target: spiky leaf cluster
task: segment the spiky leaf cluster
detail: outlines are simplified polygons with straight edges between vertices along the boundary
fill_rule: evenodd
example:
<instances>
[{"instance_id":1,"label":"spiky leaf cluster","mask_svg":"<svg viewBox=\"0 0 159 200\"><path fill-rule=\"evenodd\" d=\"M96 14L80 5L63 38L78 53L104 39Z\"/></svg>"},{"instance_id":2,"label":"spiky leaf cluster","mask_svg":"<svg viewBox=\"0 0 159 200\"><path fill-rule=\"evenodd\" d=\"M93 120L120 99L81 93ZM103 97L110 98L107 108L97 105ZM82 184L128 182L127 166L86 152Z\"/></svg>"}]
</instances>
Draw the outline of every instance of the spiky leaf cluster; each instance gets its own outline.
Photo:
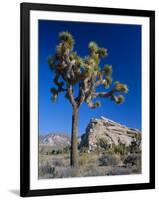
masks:
<instances>
[{"instance_id":1,"label":"spiky leaf cluster","mask_svg":"<svg viewBox=\"0 0 159 200\"><path fill-rule=\"evenodd\" d=\"M53 101L55 101L61 92L65 92L65 96L70 102L74 106L79 107L83 102L87 103L89 107L94 108L98 107L101 105L100 101L94 101L95 99L100 97L109 98L114 101L118 104L122 103L124 100L124 96L121 95L128 92L128 88L126 85L119 82L115 82L111 89L107 91L112 83L112 66L107 64L102 67L100 63L101 59L107 56L107 49L100 47L96 43L92 41L88 44L88 48L89 52L87 56L83 58L79 55L73 50L74 46L74 38L68 31L59 33L59 43L56 48L56 52L53 56L49 57L48 62L51 70L53 70L55 87L51 89L52 97ZM77 96L74 95L74 86L78 84L79 92ZM97 92L99 85L103 85L103 92Z\"/></svg>"}]
</instances>

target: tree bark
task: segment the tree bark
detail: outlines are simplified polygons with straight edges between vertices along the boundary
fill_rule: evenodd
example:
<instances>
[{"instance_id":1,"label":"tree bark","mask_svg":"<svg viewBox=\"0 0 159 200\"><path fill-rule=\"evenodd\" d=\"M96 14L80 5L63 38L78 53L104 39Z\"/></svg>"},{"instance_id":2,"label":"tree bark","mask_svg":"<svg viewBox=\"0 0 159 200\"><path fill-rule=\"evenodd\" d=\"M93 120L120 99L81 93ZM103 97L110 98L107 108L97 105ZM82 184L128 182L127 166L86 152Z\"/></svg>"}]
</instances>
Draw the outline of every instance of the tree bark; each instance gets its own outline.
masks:
<instances>
[{"instance_id":1,"label":"tree bark","mask_svg":"<svg viewBox=\"0 0 159 200\"><path fill-rule=\"evenodd\" d=\"M77 132L78 126L78 109L77 107L73 107L72 122L72 128L71 143L71 157L70 162L71 166L77 169L78 167L78 148L77 150L78 145L77 141L78 131Z\"/></svg>"}]
</instances>

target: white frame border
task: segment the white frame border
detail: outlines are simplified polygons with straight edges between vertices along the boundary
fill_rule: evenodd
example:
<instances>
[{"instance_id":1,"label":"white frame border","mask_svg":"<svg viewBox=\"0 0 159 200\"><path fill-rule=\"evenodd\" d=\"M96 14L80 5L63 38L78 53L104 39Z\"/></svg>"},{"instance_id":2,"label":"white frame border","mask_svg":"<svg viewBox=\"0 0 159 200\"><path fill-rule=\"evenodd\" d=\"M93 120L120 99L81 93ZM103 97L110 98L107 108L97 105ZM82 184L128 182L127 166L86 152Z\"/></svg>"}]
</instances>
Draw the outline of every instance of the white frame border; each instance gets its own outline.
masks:
<instances>
[{"instance_id":1,"label":"white frame border","mask_svg":"<svg viewBox=\"0 0 159 200\"><path fill-rule=\"evenodd\" d=\"M134 17L130 16L108 15L95 14L79 13L59 12L54 11L50 12L46 11L30 11L30 189L48 189L63 188L78 187L91 186L114 185L127 184L148 183L150 182L149 177L149 162L150 158L149 151L149 108L148 110L149 104L149 64L150 50L149 37L150 23L148 17ZM38 19L48 20L69 21L92 22L104 23L127 24L137 24L142 25L142 97L145 96L142 99L142 174L136 175L107 176L91 177L70 178L54 179L38 179Z\"/></svg>"}]
</instances>

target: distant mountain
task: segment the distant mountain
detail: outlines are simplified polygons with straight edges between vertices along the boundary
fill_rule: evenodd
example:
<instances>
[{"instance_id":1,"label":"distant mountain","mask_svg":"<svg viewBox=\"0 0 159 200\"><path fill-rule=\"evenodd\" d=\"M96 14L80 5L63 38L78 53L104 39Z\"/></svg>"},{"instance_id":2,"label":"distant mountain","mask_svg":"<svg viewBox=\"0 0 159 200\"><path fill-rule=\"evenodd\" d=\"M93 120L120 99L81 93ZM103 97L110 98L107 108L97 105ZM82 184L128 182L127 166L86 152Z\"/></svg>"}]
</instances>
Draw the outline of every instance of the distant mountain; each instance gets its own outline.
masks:
<instances>
[{"instance_id":1,"label":"distant mountain","mask_svg":"<svg viewBox=\"0 0 159 200\"><path fill-rule=\"evenodd\" d=\"M60 149L66 147L66 146L70 146L70 139L68 135L59 133L50 133L46 135L40 135L39 138L39 143L40 145L51 146L56 149Z\"/></svg>"},{"instance_id":2,"label":"distant mountain","mask_svg":"<svg viewBox=\"0 0 159 200\"><path fill-rule=\"evenodd\" d=\"M126 145L127 146L129 146L133 140L136 140L136 138L141 138L141 132L137 129L130 128L124 125L122 125L118 123L104 117L99 118L101 119L94 119L96 118L91 119L86 129L86 132L81 137L80 147L86 146L90 149L88 150L94 150L97 146L100 140L101 139L106 140L108 144L112 145L113 144L117 145L120 143L119 142Z\"/></svg>"}]
</instances>

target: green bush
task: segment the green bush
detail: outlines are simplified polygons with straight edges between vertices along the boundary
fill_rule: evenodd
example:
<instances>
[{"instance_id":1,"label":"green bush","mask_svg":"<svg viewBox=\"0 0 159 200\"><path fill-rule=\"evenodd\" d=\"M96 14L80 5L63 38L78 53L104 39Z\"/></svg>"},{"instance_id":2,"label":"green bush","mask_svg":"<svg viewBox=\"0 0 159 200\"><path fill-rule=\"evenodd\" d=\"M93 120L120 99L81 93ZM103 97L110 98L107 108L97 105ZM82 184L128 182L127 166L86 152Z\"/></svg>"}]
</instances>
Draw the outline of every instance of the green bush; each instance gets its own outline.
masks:
<instances>
[{"instance_id":1,"label":"green bush","mask_svg":"<svg viewBox=\"0 0 159 200\"><path fill-rule=\"evenodd\" d=\"M118 158L115 156L107 154L108 155L102 155L99 159L100 165L103 166L114 166L118 164L119 162L119 158Z\"/></svg>"},{"instance_id":2,"label":"green bush","mask_svg":"<svg viewBox=\"0 0 159 200\"><path fill-rule=\"evenodd\" d=\"M73 168L69 166L70 167L61 167L57 168L57 173L58 171L57 178L62 178L73 177L77 176L76 173L76 169Z\"/></svg>"},{"instance_id":3,"label":"green bush","mask_svg":"<svg viewBox=\"0 0 159 200\"><path fill-rule=\"evenodd\" d=\"M56 150L53 149L51 153L54 155L55 153L56 155Z\"/></svg>"},{"instance_id":4,"label":"green bush","mask_svg":"<svg viewBox=\"0 0 159 200\"><path fill-rule=\"evenodd\" d=\"M141 173L141 158L140 158L136 160L135 165L133 168L133 173Z\"/></svg>"},{"instance_id":5,"label":"green bush","mask_svg":"<svg viewBox=\"0 0 159 200\"><path fill-rule=\"evenodd\" d=\"M69 153L70 151L70 146L67 146L63 148L62 152L65 153Z\"/></svg>"},{"instance_id":6,"label":"green bush","mask_svg":"<svg viewBox=\"0 0 159 200\"><path fill-rule=\"evenodd\" d=\"M110 144L108 144L108 141L106 139L102 138L100 138L98 142L99 147L104 150L106 151L107 150L110 148Z\"/></svg>"},{"instance_id":7,"label":"green bush","mask_svg":"<svg viewBox=\"0 0 159 200\"><path fill-rule=\"evenodd\" d=\"M100 176L104 175L103 169L101 172L101 169L100 171L98 167L93 164L89 165L88 166L84 168L82 175L82 176L86 176L84 177L89 176Z\"/></svg>"},{"instance_id":8,"label":"green bush","mask_svg":"<svg viewBox=\"0 0 159 200\"><path fill-rule=\"evenodd\" d=\"M132 169L130 168L116 167L114 167L110 169L109 172L108 171L106 175L110 176L111 175L123 175L132 174Z\"/></svg>"},{"instance_id":9,"label":"green bush","mask_svg":"<svg viewBox=\"0 0 159 200\"><path fill-rule=\"evenodd\" d=\"M80 148L80 153L88 153L89 150L88 147L84 146Z\"/></svg>"},{"instance_id":10,"label":"green bush","mask_svg":"<svg viewBox=\"0 0 159 200\"><path fill-rule=\"evenodd\" d=\"M81 166L85 165L88 161L89 157L88 153L82 153L79 158L79 165Z\"/></svg>"},{"instance_id":11,"label":"green bush","mask_svg":"<svg viewBox=\"0 0 159 200\"><path fill-rule=\"evenodd\" d=\"M58 149L56 152L56 154L62 154L63 153L61 149Z\"/></svg>"},{"instance_id":12,"label":"green bush","mask_svg":"<svg viewBox=\"0 0 159 200\"><path fill-rule=\"evenodd\" d=\"M60 158L54 157L53 158L51 161L51 164L56 167L64 166L65 164L64 165L64 160Z\"/></svg>"},{"instance_id":13,"label":"green bush","mask_svg":"<svg viewBox=\"0 0 159 200\"><path fill-rule=\"evenodd\" d=\"M113 147L113 152L116 154L124 155L128 153L128 149L125 144L120 143L117 145L113 145L112 149Z\"/></svg>"},{"instance_id":14,"label":"green bush","mask_svg":"<svg viewBox=\"0 0 159 200\"><path fill-rule=\"evenodd\" d=\"M39 166L39 176L45 178L53 178L57 176L57 171L56 171L54 166L53 166L48 162L47 162L43 165Z\"/></svg>"},{"instance_id":15,"label":"green bush","mask_svg":"<svg viewBox=\"0 0 159 200\"><path fill-rule=\"evenodd\" d=\"M140 143L138 143L138 142L134 140L134 141L131 142L130 149L130 153L140 153L141 152L140 147Z\"/></svg>"},{"instance_id":16,"label":"green bush","mask_svg":"<svg viewBox=\"0 0 159 200\"><path fill-rule=\"evenodd\" d=\"M141 166L141 154L138 154L134 153L129 155L125 158L124 163L124 164L128 166L132 166L136 165L137 166L138 164L138 168L140 164Z\"/></svg>"},{"instance_id":17,"label":"green bush","mask_svg":"<svg viewBox=\"0 0 159 200\"><path fill-rule=\"evenodd\" d=\"M62 149L53 149L51 152L51 154L55 155L58 154L63 154L61 153L65 154L70 152L70 146L67 146Z\"/></svg>"}]
</instances>

